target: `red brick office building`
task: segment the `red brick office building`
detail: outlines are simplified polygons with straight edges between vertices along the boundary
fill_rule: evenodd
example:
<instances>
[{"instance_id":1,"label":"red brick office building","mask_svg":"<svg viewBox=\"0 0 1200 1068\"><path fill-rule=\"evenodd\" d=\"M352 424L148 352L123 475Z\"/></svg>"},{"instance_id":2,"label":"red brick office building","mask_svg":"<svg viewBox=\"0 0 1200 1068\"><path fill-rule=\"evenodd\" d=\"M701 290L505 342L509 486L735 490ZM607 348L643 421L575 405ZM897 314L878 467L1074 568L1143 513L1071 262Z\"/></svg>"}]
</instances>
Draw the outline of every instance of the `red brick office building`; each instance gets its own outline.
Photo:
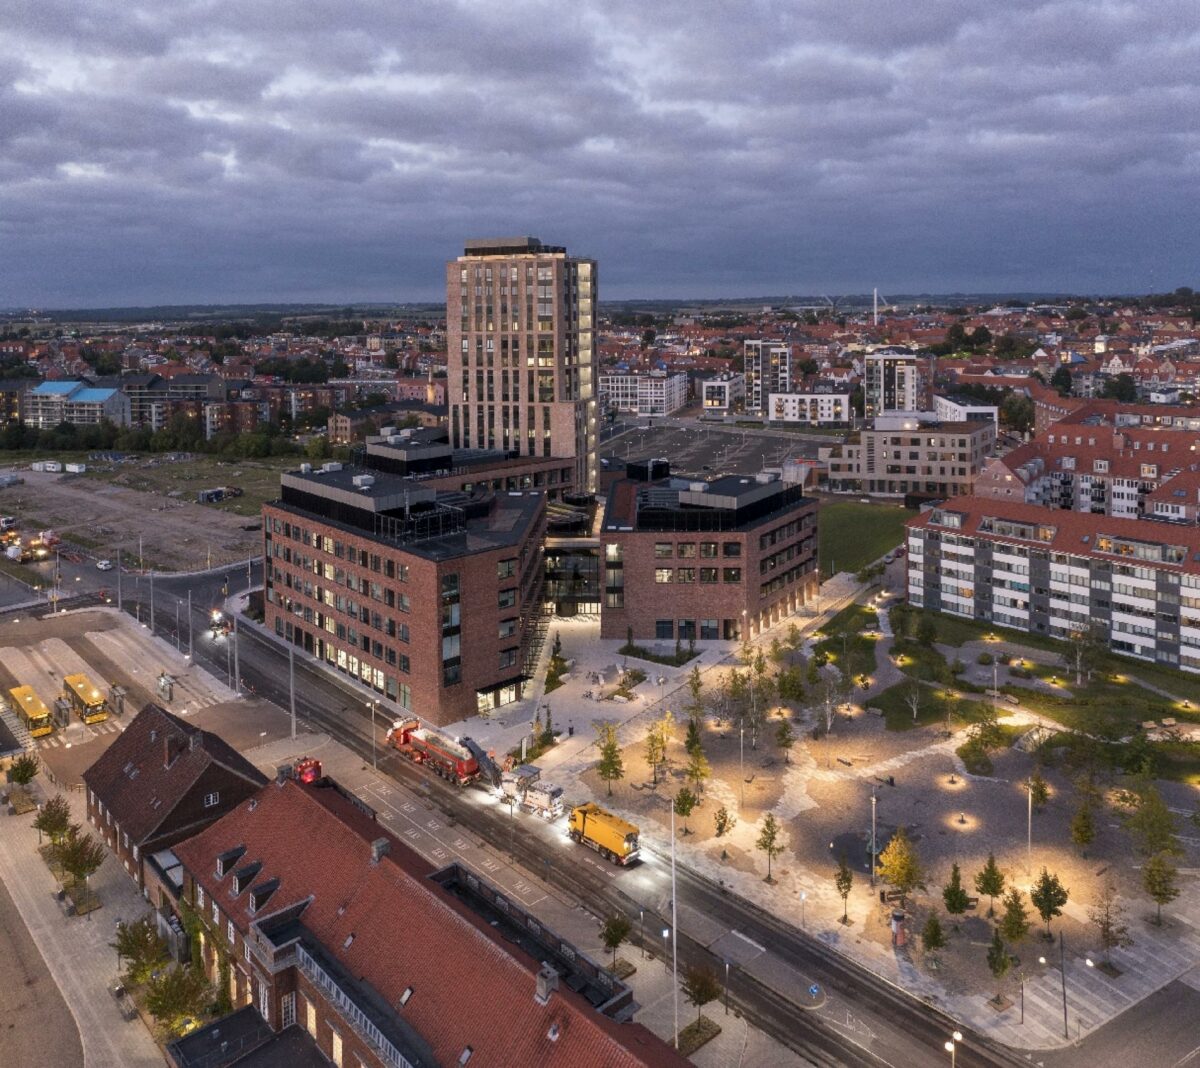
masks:
<instances>
[{"instance_id":1,"label":"red brick office building","mask_svg":"<svg viewBox=\"0 0 1200 1068\"><path fill-rule=\"evenodd\" d=\"M728 475L707 483L668 477L652 481L623 480L610 489L600 534L603 602L601 637L618 639L632 633L634 640L738 640L780 620L817 596L817 503L799 488L774 480Z\"/></svg>"},{"instance_id":2,"label":"red brick office building","mask_svg":"<svg viewBox=\"0 0 1200 1068\"><path fill-rule=\"evenodd\" d=\"M265 622L278 636L362 682L390 702L392 713L408 710L435 724L446 724L521 698L527 656L541 600L545 496L537 491L471 494L439 491L416 477L331 463L314 470L308 465L282 476L280 500L264 505Z\"/></svg>"}]
</instances>

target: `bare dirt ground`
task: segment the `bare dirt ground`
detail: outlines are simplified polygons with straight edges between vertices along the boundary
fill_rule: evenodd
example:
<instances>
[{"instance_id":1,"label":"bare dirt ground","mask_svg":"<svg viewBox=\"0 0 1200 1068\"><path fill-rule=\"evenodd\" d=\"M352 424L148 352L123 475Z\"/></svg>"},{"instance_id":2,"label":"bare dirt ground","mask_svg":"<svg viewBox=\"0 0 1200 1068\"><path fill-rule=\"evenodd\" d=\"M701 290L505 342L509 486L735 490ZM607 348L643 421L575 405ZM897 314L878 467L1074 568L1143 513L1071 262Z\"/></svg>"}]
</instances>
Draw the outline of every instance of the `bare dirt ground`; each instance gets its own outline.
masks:
<instances>
[{"instance_id":1,"label":"bare dirt ground","mask_svg":"<svg viewBox=\"0 0 1200 1068\"><path fill-rule=\"evenodd\" d=\"M146 567L162 570L191 570L241 561L262 551L259 531L243 529L256 523L255 519L201 505L189 500L117 486L81 476L26 471L22 472L24 484L0 490L0 510L17 517L22 531L55 530L63 539L99 556L115 559L118 547L128 565L135 565L141 535Z\"/></svg>"}]
</instances>

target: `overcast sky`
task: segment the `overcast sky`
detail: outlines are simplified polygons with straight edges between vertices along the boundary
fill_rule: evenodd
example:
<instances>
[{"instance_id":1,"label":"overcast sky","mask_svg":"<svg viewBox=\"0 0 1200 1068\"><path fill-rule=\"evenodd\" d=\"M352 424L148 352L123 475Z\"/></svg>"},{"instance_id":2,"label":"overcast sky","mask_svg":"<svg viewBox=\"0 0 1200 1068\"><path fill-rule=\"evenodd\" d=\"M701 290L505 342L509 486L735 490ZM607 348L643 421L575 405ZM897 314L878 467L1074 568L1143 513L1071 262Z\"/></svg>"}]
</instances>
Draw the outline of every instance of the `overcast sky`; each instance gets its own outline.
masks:
<instances>
[{"instance_id":1,"label":"overcast sky","mask_svg":"<svg viewBox=\"0 0 1200 1068\"><path fill-rule=\"evenodd\" d=\"M882 5L842 0L631 0L447 3L436 0L5 0L0 14L0 305L71 306L197 302L442 299L445 262L469 237L529 233L600 260L601 298L809 293L1022 290L1137 292L1195 285L1200 214L1200 28L1195 1L918 0Z\"/></svg>"}]
</instances>

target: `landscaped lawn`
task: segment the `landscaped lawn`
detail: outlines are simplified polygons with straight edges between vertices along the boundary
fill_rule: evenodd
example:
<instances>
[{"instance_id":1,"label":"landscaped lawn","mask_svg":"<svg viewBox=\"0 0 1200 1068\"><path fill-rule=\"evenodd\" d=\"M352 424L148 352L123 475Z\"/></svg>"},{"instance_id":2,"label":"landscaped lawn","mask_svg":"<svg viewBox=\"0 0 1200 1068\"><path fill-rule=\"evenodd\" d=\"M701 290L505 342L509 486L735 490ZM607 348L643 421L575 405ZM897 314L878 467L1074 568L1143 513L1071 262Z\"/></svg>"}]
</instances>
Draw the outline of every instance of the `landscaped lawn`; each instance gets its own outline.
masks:
<instances>
[{"instance_id":1,"label":"landscaped lawn","mask_svg":"<svg viewBox=\"0 0 1200 1068\"><path fill-rule=\"evenodd\" d=\"M873 674L876 668L876 639L864 635L866 631L876 632L878 628L878 616L874 610L858 604L851 604L841 611L822 627L822 633L828 636L814 646L815 651L825 654L832 662L841 666L843 657L847 659L849 672L854 677Z\"/></svg>"},{"instance_id":2,"label":"landscaped lawn","mask_svg":"<svg viewBox=\"0 0 1200 1068\"><path fill-rule=\"evenodd\" d=\"M829 578L836 570L856 573L902 543L905 523L914 513L899 506L883 505L865 505L855 501L838 501L821 505L818 516L818 548L822 579Z\"/></svg>"},{"instance_id":3,"label":"landscaped lawn","mask_svg":"<svg viewBox=\"0 0 1200 1068\"><path fill-rule=\"evenodd\" d=\"M960 726L965 722L975 722L983 716L988 706L980 702L949 696L948 691L940 687L919 686L921 696L917 720L913 720L912 710L906 699L912 691L913 682L902 682L888 688L869 700L869 704L883 711L886 725L889 730L908 730L937 723L946 724L948 709L952 726Z\"/></svg>"}]
</instances>

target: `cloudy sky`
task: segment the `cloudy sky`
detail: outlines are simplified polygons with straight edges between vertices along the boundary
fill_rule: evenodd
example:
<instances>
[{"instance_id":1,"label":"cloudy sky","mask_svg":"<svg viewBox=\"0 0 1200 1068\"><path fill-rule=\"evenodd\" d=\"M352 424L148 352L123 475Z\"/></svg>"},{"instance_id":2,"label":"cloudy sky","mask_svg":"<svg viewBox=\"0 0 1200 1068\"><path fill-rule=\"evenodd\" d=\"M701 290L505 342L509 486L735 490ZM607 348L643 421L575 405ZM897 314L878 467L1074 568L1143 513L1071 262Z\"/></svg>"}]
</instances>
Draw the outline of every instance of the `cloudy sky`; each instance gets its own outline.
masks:
<instances>
[{"instance_id":1,"label":"cloudy sky","mask_svg":"<svg viewBox=\"0 0 1200 1068\"><path fill-rule=\"evenodd\" d=\"M529 233L600 260L601 297L1034 289L1134 293L1196 283L1200 229L1200 24L1194 0L1003 0L917 0L879 5L842 0L573 0L458 3L434 0L5 0L0 14L0 307L301 300L422 300L442 297L443 265L468 237Z\"/></svg>"}]
</instances>

